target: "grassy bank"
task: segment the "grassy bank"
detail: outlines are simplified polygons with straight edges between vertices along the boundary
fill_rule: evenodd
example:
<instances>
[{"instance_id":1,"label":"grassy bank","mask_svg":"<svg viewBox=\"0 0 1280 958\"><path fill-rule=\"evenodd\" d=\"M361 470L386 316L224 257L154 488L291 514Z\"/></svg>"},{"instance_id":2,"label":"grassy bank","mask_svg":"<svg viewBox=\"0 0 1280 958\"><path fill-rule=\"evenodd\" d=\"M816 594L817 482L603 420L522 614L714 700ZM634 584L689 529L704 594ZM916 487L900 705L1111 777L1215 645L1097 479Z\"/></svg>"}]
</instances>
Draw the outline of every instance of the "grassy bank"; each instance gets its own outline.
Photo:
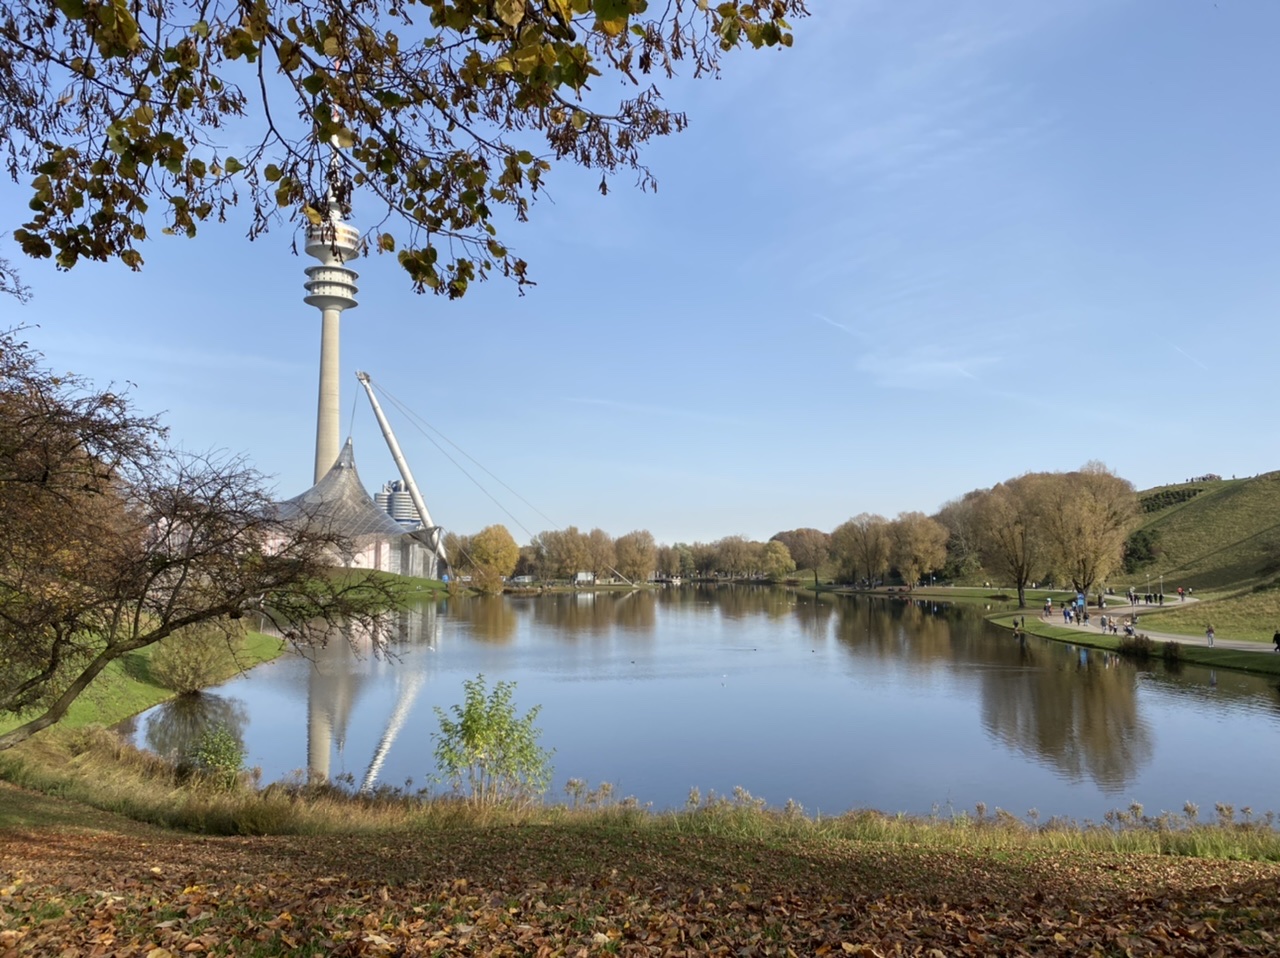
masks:
<instances>
[{"instance_id":1,"label":"grassy bank","mask_svg":"<svg viewBox=\"0 0 1280 958\"><path fill-rule=\"evenodd\" d=\"M108 665L90 686L71 706L60 725L71 728L77 728L95 724L112 725L174 697L174 692L158 683L151 674L150 661L155 645L126 654ZM278 639L258 632L249 632L235 655L235 661L218 680L222 681L232 678L240 672L277 657L284 651L284 644ZM0 716L0 733L9 731L28 719Z\"/></svg>"},{"instance_id":2,"label":"grassy bank","mask_svg":"<svg viewBox=\"0 0 1280 958\"><path fill-rule=\"evenodd\" d=\"M1258 651L1245 651L1189 644L1179 644L1176 660L1182 663L1237 670L1259 674L1280 676L1280 658L1270 646L1260 646ZM1029 634L1085 647L1117 652L1121 652L1121 638L1092 631L1074 629L1041 620L1035 613L1025 615L1025 630ZM1014 618L1024 618L1024 613L1019 612L1016 616L1012 613L1001 613L990 616L989 621L1011 631L1014 627ZM1144 628L1149 625L1148 616L1145 612L1140 618Z\"/></svg>"},{"instance_id":3,"label":"grassy bank","mask_svg":"<svg viewBox=\"0 0 1280 958\"><path fill-rule=\"evenodd\" d=\"M411 795L387 788L370 795L353 795L336 787L286 783L256 789L245 779L234 789L213 787L100 728L54 730L0 755L0 777L36 792L82 802L148 824L206 834L260 835L419 834L460 827L559 826L583 822L610 823L644 831L708 834L770 844L795 840L872 842L955 850L1138 853L1280 861L1280 837L1270 813L1260 819L1221 805L1203 821L1195 807L1149 815L1139 805L1113 811L1101 822L1027 822L1000 810L951 811L920 817L860 810L837 816L809 816L796 806L773 810L740 789L731 796L692 797L683 811L656 813L602 789L592 793L581 787L559 804L506 808L475 807L448 796ZM21 823L0 811L0 828Z\"/></svg>"}]
</instances>

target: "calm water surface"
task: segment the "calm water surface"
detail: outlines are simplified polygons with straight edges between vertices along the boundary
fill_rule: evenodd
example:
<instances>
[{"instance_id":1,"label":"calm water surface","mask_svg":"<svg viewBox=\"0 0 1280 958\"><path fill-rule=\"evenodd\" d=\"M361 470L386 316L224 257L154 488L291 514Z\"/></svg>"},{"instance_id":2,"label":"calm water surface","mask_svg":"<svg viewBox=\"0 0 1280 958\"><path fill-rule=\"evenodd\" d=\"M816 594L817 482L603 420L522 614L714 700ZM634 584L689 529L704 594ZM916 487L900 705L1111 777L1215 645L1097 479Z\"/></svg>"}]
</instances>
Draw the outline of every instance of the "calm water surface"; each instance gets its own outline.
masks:
<instances>
[{"instance_id":1,"label":"calm water surface","mask_svg":"<svg viewBox=\"0 0 1280 958\"><path fill-rule=\"evenodd\" d=\"M181 747L209 717L240 730L252 765L272 781L309 768L362 783L429 784L436 708L460 702L464 678L516 681L520 712L541 703L542 743L555 750L554 800L569 777L604 782L657 808L682 806L693 787L728 795L737 785L777 806L793 798L811 812L834 813L859 807L919 813L987 807L1095 820L1136 800L1151 814L1195 801L1209 817L1216 802L1280 810L1280 693L1274 679L1196 668L1138 668L1113 656L1035 639L1020 642L983 622L981 608L856 597L815 597L778 589L688 587L651 592L459 599L405 613L394 660L354 655L339 641L310 661L290 655L219 688L198 710L168 704L143 715L135 723L139 742L162 752Z\"/></svg>"}]
</instances>

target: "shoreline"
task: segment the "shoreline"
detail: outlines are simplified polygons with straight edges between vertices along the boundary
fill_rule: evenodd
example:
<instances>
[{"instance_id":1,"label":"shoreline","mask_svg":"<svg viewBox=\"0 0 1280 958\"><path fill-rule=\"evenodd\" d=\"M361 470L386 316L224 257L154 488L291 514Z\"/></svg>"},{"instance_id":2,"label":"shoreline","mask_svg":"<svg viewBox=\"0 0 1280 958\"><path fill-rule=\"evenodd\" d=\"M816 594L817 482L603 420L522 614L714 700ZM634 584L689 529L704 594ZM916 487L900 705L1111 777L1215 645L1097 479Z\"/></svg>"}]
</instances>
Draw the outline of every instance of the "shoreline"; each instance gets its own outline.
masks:
<instances>
[{"instance_id":1,"label":"shoreline","mask_svg":"<svg viewBox=\"0 0 1280 958\"><path fill-rule=\"evenodd\" d=\"M1178 644L1177 664L1194 665L1280 677L1280 654L1267 642L1218 637L1213 647L1207 646L1204 638L1182 634L1145 630L1140 626L1134 631L1149 638L1158 646L1151 658L1161 659L1159 646L1169 642ZM1063 624L1055 609L1055 619L1044 619L1038 605L1046 596L1058 601L1069 593L1059 590L1027 589L1028 605L1026 609L1007 609L989 612L985 617L991 624L1011 632L1016 631L1014 619L1025 619L1024 632L1044 639L1122 654L1122 635L1105 634L1095 625ZM856 595L901 600L919 599L966 604L977 602L1016 603L1016 594L999 587L936 587L907 590L859 590L843 588L825 588L814 594ZM1168 606L1126 605L1110 606L1103 610L1090 609L1091 619L1099 614L1129 616L1166 611Z\"/></svg>"}]
</instances>

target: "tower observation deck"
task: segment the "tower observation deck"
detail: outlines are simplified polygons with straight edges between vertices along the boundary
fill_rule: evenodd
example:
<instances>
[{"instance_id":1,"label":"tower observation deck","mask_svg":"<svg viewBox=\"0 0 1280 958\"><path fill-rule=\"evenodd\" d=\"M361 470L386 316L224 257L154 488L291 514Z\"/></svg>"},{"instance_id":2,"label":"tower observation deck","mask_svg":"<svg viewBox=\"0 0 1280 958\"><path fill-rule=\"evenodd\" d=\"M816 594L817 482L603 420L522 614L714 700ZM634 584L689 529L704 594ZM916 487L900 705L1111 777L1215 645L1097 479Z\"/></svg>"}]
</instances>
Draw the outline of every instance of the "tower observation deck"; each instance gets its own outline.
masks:
<instances>
[{"instance_id":1,"label":"tower observation deck","mask_svg":"<svg viewBox=\"0 0 1280 958\"><path fill-rule=\"evenodd\" d=\"M350 193L349 185L342 183L336 155L329 174L330 185L323 206L321 223L309 225L306 234L305 252L321 262L306 269L305 302L321 311L322 323L314 482L318 482L333 465L339 454L340 405L339 366L340 344L340 317L343 310L356 307L358 273L345 265L361 254L360 232L345 222L348 207L343 198Z\"/></svg>"}]
</instances>

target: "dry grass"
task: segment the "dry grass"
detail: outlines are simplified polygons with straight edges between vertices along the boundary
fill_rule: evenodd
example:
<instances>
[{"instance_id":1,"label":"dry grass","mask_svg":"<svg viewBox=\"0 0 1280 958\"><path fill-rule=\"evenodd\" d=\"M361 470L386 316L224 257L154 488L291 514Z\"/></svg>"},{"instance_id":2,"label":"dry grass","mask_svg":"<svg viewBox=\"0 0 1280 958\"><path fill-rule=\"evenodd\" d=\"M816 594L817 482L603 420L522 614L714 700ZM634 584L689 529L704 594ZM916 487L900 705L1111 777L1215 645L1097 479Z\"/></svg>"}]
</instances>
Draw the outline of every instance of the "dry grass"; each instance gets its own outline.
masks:
<instances>
[{"instance_id":1,"label":"dry grass","mask_svg":"<svg viewBox=\"0 0 1280 958\"><path fill-rule=\"evenodd\" d=\"M452 798L385 790L357 796L336 787L285 783L258 789L246 778L236 790L213 787L130 745L105 729L91 728L41 736L0 757L0 775L20 786L84 803L143 823L206 834L239 835L370 835L538 825L570 829L608 826L649 832L730 838L771 846L797 841L824 843L871 842L949 850L1119 852L1280 861L1280 834L1273 829L1273 816L1219 806L1213 823L1200 823L1195 807L1149 817L1139 805L1114 811L1102 822L1020 819L1003 811L938 809L930 816L888 815L866 809L831 817L808 816L798 804L772 810L740 788L728 796L692 794L685 810L655 814L629 798L616 798L608 786L590 790L581 783L571 783L571 805L478 806ZM0 814L0 827L17 825Z\"/></svg>"}]
</instances>

